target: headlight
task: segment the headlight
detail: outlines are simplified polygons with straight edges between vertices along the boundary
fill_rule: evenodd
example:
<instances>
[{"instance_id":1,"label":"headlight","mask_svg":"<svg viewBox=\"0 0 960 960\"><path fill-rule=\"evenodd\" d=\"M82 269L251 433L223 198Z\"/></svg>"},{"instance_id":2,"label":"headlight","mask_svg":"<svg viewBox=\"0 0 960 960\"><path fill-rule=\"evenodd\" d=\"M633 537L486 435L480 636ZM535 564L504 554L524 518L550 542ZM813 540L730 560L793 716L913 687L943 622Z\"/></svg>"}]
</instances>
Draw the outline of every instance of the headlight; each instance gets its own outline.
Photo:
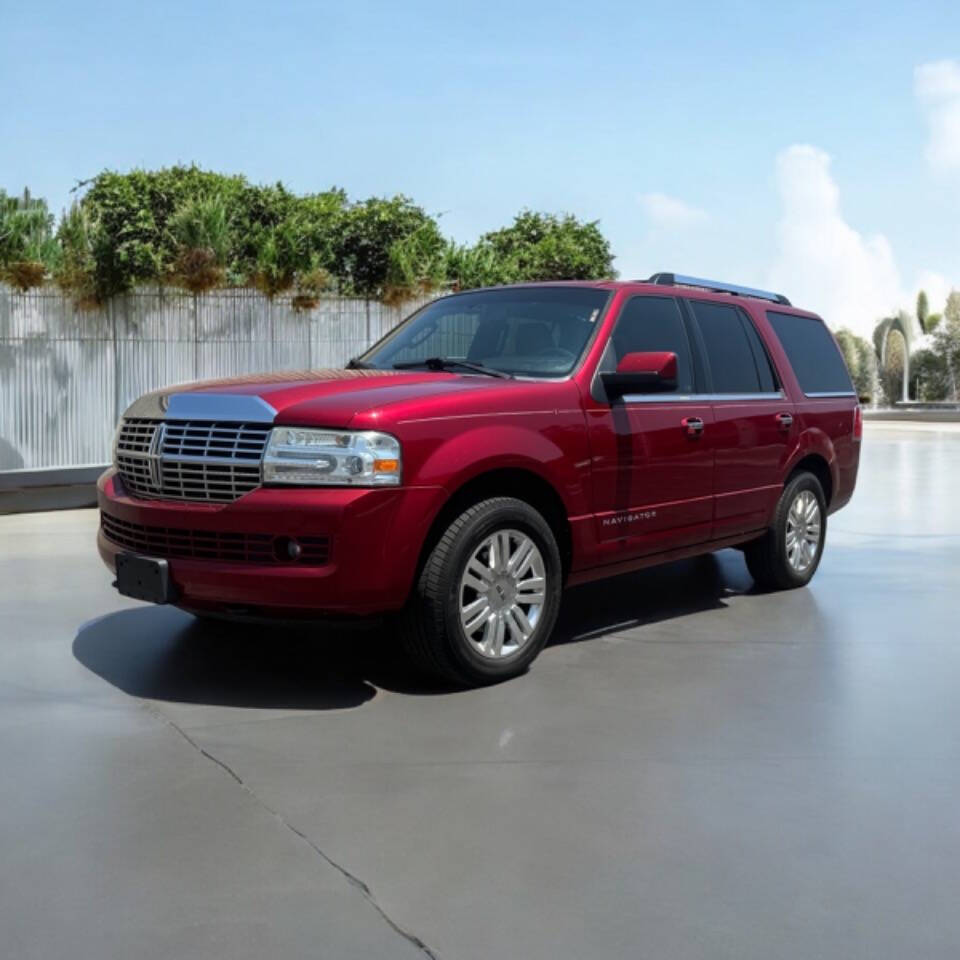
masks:
<instances>
[{"instance_id":1,"label":"headlight","mask_svg":"<svg viewBox=\"0 0 960 960\"><path fill-rule=\"evenodd\" d=\"M401 480L401 450L399 441L393 436L373 431L357 432L307 429L296 427L277 427L272 430L263 461L263 483L314 485L360 486L400 485Z\"/></svg>"}]
</instances>

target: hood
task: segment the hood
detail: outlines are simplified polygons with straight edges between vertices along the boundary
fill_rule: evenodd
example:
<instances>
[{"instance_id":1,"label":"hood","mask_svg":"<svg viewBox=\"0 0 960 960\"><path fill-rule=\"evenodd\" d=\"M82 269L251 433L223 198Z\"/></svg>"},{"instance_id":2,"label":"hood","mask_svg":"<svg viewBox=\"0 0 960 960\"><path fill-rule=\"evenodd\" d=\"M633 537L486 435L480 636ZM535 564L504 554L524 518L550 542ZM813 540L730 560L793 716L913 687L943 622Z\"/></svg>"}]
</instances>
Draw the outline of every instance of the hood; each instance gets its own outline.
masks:
<instances>
[{"instance_id":1,"label":"hood","mask_svg":"<svg viewBox=\"0 0 960 960\"><path fill-rule=\"evenodd\" d=\"M125 417L237 420L346 427L357 413L377 412L390 405L445 395L487 391L510 382L481 376L465 376L450 372L357 370L330 369L326 370L260 374L178 385L144 395L126 410Z\"/></svg>"}]
</instances>

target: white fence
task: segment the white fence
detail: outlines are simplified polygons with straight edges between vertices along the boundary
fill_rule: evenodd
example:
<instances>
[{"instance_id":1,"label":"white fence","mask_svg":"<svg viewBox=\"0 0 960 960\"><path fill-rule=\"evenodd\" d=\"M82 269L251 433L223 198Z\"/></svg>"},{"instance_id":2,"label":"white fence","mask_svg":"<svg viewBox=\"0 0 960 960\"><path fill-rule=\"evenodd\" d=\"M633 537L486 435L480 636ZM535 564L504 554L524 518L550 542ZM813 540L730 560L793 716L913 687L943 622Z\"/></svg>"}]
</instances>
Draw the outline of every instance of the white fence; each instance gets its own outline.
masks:
<instances>
[{"instance_id":1,"label":"white fence","mask_svg":"<svg viewBox=\"0 0 960 960\"><path fill-rule=\"evenodd\" d=\"M167 288L146 288L115 298L98 310L79 310L59 291L41 289L22 294L0 285L0 471L109 463L113 431L119 415L138 395L161 386L200 379L266 371L339 367L380 337L420 305L414 302L396 309L377 302L343 298L325 298L311 311L294 311L289 296L270 299L251 289L230 289L196 296Z\"/></svg>"}]
</instances>

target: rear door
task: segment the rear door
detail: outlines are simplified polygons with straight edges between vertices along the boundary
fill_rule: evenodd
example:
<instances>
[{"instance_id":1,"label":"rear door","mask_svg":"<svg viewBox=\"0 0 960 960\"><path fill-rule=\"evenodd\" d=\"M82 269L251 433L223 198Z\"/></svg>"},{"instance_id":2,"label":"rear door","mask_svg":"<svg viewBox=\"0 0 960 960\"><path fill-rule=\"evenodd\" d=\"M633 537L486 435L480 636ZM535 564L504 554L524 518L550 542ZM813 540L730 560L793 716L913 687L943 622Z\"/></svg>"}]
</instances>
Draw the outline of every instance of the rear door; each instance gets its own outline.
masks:
<instances>
[{"instance_id":1,"label":"rear door","mask_svg":"<svg viewBox=\"0 0 960 960\"><path fill-rule=\"evenodd\" d=\"M737 305L689 298L685 304L691 316L694 333L703 350L714 421L712 429L714 453L714 539L757 530L766 527L782 488L785 468L797 434L794 405L787 399L771 360L747 312Z\"/></svg>"},{"instance_id":2,"label":"rear door","mask_svg":"<svg viewBox=\"0 0 960 960\"><path fill-rule=\"evenodd\" d=\"M586 408L592 457L596 534L606 561L613 562L709 540L712 517L713 449L711 404L697 395L697 366L686 320L676 298L640 295L624 302L597 372L616 369L617 362L628 352L669 351L678 354L678 388L672 393L633 395L609 402L596 376ZM699 430L689 426L699 420Z\"/></svg>"},{"instance_id":3,"label":"rear door","mask_svg":"<svg viewBox=\"0 0 960 960\"><path fill-rule=\"evenodd\" d=\"M838 345L823 321L814 315L790 314L770 309L766 316L788 359L800 390L797 407L797 423L801 438L806 432L821 437L820 449L826 453L832 447L832 490L826 491L831 512L846 503L852 495L857 475L860 450L860 438L857 427L858 398ZM825 452L822 438L828 438Z\"/></svg>"}]
</instances>

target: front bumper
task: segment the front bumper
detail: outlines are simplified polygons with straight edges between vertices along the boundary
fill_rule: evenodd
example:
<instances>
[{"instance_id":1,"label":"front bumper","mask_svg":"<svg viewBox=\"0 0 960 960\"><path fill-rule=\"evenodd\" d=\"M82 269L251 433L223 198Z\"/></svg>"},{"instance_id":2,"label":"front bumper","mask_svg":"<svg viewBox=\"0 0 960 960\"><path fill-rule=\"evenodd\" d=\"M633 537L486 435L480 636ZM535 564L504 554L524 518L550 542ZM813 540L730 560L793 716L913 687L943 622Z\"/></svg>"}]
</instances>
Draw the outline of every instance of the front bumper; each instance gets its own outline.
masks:
<instances>
[{"instance_id":1,"label":"front bumper","mask_svg":"<svg viewBox=\"0 0 960 960\"><path fill-rule=\"evenodd\" d=\"M177 604L193 611L267 617L364 616L400 609L407 599L425 535L445 496L441 487L359 488L259 488L228 504L144 500L131 497L112 468L98 480L98 503L102 513L124 523L176 531L197 531L197 538L209 534L330 538L328 561L317 564L274 559L245 562L218 559L169 557L170 573L178 595ZM98 549L106 567L115 572L115 558L118 552L134 552L106 537L102 524L98 536Z\"/></svg>"}]
</instances>

